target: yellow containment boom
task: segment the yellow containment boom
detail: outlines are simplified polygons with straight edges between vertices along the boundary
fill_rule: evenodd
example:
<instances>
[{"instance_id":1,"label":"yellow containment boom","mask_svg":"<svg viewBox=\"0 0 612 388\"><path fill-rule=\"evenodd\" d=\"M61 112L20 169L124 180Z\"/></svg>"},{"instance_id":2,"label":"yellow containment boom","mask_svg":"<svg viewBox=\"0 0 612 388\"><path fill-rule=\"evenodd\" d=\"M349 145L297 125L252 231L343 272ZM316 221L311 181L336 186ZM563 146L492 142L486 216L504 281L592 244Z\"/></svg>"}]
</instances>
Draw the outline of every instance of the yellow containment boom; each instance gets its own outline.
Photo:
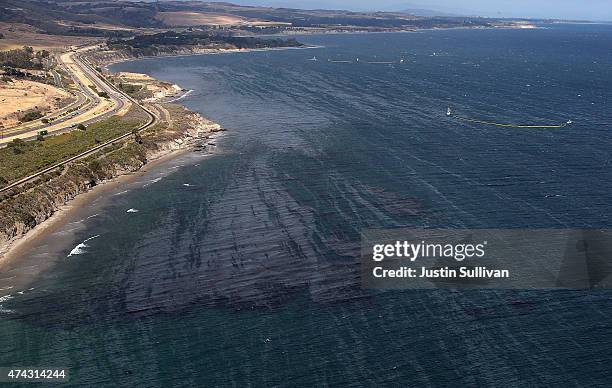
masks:
<instances>
[{"instance_id":1,"label":"yellow containment boom","mask_svg":"<svg viewBox=\"0 0 612 388\"><path fill-rule=\"evenodd\" d=\"M451 116L459 120L475 123L496 126L500 127L521 128L539 128L543 129L547 128L548 129L563 128L574 123L570 120L563 124L559 125L524 125L508 124L492 122L481 120L465 117L459 116L452 114L449 107L447 111L447 116Z\"/></svg>"}]
</instances>

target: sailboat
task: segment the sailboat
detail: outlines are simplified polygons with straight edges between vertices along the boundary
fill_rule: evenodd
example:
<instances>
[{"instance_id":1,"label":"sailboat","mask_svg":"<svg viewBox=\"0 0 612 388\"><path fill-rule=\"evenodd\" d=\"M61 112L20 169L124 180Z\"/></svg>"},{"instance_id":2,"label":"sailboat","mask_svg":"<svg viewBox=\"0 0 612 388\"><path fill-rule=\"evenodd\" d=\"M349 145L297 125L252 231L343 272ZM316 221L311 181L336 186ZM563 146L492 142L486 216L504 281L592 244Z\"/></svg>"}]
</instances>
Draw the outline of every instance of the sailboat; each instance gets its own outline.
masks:
<instances>
[{"instance_id":1,"label":"sailboat","mask_svg":"<svg viewBox=\"0 0 612 388\"><path fill-rule=\"evenodd\" d=\"M312 58L308 59L308 61L318 61L317 57L315 56Z\"/></svg>"},{"instance_id":2,"label":"sailboat","mask_svg":"<svg viewBox=\"0 0 612 388\"><path fill-rule=\"evenodd\" d=\"M446 116L450 117L451 115L452 117L452 112L450 107L448 107L447 110Z\"/></svg>"}]
</instances>

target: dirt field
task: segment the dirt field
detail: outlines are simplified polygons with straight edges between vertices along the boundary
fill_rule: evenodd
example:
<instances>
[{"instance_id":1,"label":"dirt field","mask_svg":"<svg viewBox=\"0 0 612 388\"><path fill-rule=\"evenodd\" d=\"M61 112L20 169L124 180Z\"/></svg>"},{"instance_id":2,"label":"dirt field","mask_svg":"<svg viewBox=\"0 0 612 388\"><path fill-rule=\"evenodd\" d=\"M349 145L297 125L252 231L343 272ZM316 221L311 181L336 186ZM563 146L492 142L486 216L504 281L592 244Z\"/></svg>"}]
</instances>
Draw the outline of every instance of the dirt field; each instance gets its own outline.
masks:
<instances>
[{"instance_id":1,"label":"dirt field","mask_svg":"<svg viewBox=\"0 0 612 388\"><path fill-rule=\"evenodd\" d=\"M78 45L100 39L94 38L74 37L42 34L38 32L31 26L23 24L13 23L8 23L0 22L0 31L6 37L0 40L0 50L7 50L16 48L20 48L24 46L31 46L37 50L45 49L49 50L58 49L74 45Z\"/></svg>"},{"instance_id":2,"label":"dirt field","mask_svg":"<svg viewBox=\"0 0 612 388\"><path fill-rule=\"evenodd\" d=\"M146 74L141 73L125 72L120 72L116 74L121 78L127 82L152 82L156 80L150 76Z\"/></svg>"},{"instance_id":3,"label":"dirt field","mask_svg":"<svg viewBox=\"0 0 612 388\"><path fill-rule=\"evenodd\" d=\"M148 102L152 102L175 96L180 93L182 89L177 85L160 81L157 80L145 74L125 72L121 72L117 74L117 76L120 82L140 87L140 91L134 93L133 96Z\"/></svg>"},{"instance_id":4,"label":"dirt field","mask_svg":"<svg viewBox=\"0 0 612 388\"><path fill-rule=\"evenodd\" d=\"M38 110L43 113L51 111L60 107L60 102L71 96L66 92L53 86L35 82L22 80L14 80L14 82L4 82L0 81L0 123L6 127L11 126L16 124L23 113L29 110Z\"/></svg>"},{"instance_id":5,"label":"dirt field","mask_svg":"<svg viewBox=\"0 0 612 388\"><path fill-rule=\"evenodd\" d=\"M182 12L159 12L156 16L157 20L162 20L166 26L174 27L175 26L189 26L212 25L238 25L248 23L249 20L241 17L227 14L221 14L186 12L180 11Z\"/></svg>"}]
</instances>

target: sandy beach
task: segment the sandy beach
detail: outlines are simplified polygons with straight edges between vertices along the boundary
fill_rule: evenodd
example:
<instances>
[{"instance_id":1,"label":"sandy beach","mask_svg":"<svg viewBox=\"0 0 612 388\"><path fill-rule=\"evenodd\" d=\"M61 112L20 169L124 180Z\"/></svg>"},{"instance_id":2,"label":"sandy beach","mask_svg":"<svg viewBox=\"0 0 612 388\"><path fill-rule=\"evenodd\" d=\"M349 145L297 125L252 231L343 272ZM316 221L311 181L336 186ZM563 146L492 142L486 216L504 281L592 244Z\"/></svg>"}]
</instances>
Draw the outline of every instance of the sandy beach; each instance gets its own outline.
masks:
<instances>
[{"instance_id":1,"label":"sandy beach","mask_svg":"<svg viewBox=\"0 0 612 388\"><path fill-rule=\"evenodd\" d=\"M86 192L77 196L66 204L62 206L48 219L41 223L21 237L12 241L0 254L0 270L10 270L13 265L25 255L44 238L60 230L70 223L75 222L74 218L80 218L79 211L91 211L91 205L97 199L110 194L134 183L148 174L166 169L171 166L173 161L191 152L191 146L186 146L155 158L148 162L141 170L127 174L102 182ZM38 261L37 266L37 273L53 265L53 261L43 262ZM22 281L27 282L30 276L26 276ZM28 284L20 284L21 288Z\"/></svg>"},{"instance_id":2,"label":"sandy beach","mask_svg":"<svg viewBox=\"0 0 612 388\"><path fill-rule=\"evenodd\" d=\"M22 236L13 240L0 251L0 270L5 269L28 252L42 239L54 233L66 225L72 215L82 209L86 208L96 199L107 194L122 185L126 185L144 175L149 171L163 165L189 151L191 144L185 143L179 149L155 158L145 164L142 170L132 173L120 176L110 180L102 182L85 193L80 194L63 206L57 209L53 215ZM273 51L294 49L317 48L317 46L308 47L290 48L236 49L221 50L217 49L206 49L196 53L169 55L175 57L201 55L240 53L258 51ZM158 81L145 74L137 73L123 74L132 78L136 81L145 82ZM105 67L123 61L143 59L145 58L117 58L106 62ZM189 91L185 93L176 90L179 99L185 96ZM47 265L53 265L40 263L39 269ZM166 97L164 93L156 97ZM159 89L154 91L160 93Z\"/></svg>"},{"instance_id":3,"label":"sandy beach","mask_svg":"<svg viewBox=\"0 0 612 388\"><path fill-rule=\"evenodd\" d=\"M189 139L184 143L177 143L179 148L169 152L163 151L158 155L154 155L139 171L119 176L109 180L101 182L87 192L78 195L56 210L51 217L36 226L20 237L16 238L0 249L0 270L4 268L29 251L36 242L63 227L71 215L80 209L85 208L97 198L104 195L118 186L125 185L146 174L149 170L168 162L189 151L193 139ZM182 98L189 93L177 85L167 84L145 74L137 73L120 73L116 75L140 83L152 93L153 97L146 99L149 103L158 102L170 98L174 101ZM51 86L27 81L16 81L13 87L27 88L28 92L32 91L32 98L26 101L30 105L37 104L41 105L44 101L38 101L42 98L48 100L52 97L68 95L65 91ZM161 114L171 121L171 116L162 105L154 105L155 109L161 109ZM72 65L69 53L65 53L61 56L68 67ZM107 62L106 66L111 64L136 58L123 58ZM208 50L195 55L216 53L221 50ZM100 109L109 109L103 105L109 103L104 100ZM75 71L83 77L79 70L75 67ZM125 114L122 110L119 114ZM126 105L125 110L130 106ZM4 111L0 110L0 114Z\"/></svg>"}]
</instances>

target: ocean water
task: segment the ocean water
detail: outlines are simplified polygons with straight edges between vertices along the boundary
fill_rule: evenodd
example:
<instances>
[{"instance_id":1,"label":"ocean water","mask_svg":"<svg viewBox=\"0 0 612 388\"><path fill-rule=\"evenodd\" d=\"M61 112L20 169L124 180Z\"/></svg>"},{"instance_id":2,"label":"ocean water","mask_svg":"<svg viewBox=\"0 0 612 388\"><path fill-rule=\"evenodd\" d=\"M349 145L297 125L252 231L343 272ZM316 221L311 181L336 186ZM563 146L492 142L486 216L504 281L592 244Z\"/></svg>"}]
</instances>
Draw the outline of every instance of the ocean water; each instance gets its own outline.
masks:
<instances>
[{"instance_id":1,"label":"ocean water","mask_svg":"<svg viewBox=\"0 0 612 388\"><path fill-rule=\"evenodd\" d=\"M490 228L580 228L612 226L612 153L612 25L563 25L534 30L452 30L394 34L306 36L299 39L321 47L314 49L150 59L112 65L112 70L144 72L194 91L180 102L228 128L204 154L194 153L145 172L136 181L120 186L75 213L73 221L41 240L0 278L0 366L52 366L69 368L73 386L295 386L606 385L612 378L608 363L612 346L612 293L604 291L419 291L367 292L360 289L358 257L361 231L365 228L425 227ZM573 120L574 124L564 128L537 129L497 127L459 121L445 116L447 105L463 116L504 123L554 125Z\"/></svg>"}]
</instances>

